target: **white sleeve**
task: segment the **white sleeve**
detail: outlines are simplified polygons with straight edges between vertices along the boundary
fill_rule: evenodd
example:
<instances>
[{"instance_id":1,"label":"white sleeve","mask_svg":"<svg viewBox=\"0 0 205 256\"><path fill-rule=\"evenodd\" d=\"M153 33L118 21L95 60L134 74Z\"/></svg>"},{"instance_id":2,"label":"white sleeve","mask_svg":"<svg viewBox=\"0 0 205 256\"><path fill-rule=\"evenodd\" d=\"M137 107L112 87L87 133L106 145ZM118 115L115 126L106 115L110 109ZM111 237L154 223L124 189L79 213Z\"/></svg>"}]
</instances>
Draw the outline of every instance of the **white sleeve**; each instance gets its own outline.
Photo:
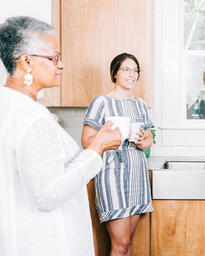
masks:
<instances>
[{"instance_id":1,"label":"white sleeve","mask_svg":"<svg viewBox=\"0 0 205 256\"><path fill-rule=\"evenodd\" d=\"M99 154L89 149L85 150L80 153L65 166L64 161L64 155L65 153L62 148L56 131L48 120L44 119L41 119L34 122L24 134L17 148L17 165L21 181L25 189L33 201L39 209L47 211L59 206L71 196L86 184L99 172L102 166L102 160ZM72 149L72 144L70 146Z\"/></svg>"}]
</instances>

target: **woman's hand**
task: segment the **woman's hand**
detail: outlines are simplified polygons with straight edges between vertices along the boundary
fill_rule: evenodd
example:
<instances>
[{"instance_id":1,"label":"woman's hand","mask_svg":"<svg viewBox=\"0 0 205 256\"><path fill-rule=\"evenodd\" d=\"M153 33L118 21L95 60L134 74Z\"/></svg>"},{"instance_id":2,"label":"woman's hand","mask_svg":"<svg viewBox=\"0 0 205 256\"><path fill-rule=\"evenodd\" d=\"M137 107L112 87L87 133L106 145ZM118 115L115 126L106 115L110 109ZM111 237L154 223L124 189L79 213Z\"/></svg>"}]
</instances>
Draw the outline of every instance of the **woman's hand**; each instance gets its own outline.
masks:
<instances>
[{"instance_id":1,"label":"woman's hand","mask_svg":"<svg viewBox=\"0 0 205 256\"><path fill-rule=\"evenodd\" d=\"M116 149L120 146L121 142L121 134L119 130L117 127L113 129L113 124L111 121L107 121L101 128L98 132L93 128L88 125L83 126L82 140L81 138L83 148L88 148L93 150L100 154L102 154L104 151L112 149Z\"/></svg>"},{"instance_id":2,"label":"woman's hand","mask_svg":"<svg viewBox=\"0 0 205 256\"><path fill-rule=\"evenodd\" d=\"M146 149L150 148L153 143L153 138L151 134L151 131L149 130L143 131L142 127L141 129L140 127L140 132L137 132L136 134L137 136L135 141L134 142L138 148L142 150L146 150Z\"/></svg>"}]
</instances>

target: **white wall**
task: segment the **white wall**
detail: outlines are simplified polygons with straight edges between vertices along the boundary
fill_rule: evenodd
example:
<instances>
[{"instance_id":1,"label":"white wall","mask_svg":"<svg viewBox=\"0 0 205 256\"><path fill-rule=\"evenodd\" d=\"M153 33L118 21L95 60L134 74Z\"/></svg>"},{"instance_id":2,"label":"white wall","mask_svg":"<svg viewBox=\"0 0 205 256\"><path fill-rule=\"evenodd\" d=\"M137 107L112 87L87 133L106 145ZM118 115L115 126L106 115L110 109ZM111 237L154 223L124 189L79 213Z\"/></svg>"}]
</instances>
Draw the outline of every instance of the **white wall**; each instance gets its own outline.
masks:
<instances>
[{"instance_id":1,"label":"white wall","mask_svg":"<svg viewBox=\"0 0 205 256\"><path fill-rule=\"evenodd\" d=\"M0 23L2 23L5 19L6 18L12 16L25 15L34 17L42 20L46 22L51 23L51 0L6 0L1 3L0 12Z\"/></svg>"},{"instance_id":2,"label":"white wall","mask_svg":"<svg viewBox=\"0 0 205 256\"><path fill-rule=\"evenodd\" d=\"M1 3L0 10L0 23L3 23L6 18L11 16L15 16L24 15L34 17L51 24L51 0L6 0ZM0 60L0 85L1 85L5 84L6 76L6 72Z\"/></svg>"}]
</instances>

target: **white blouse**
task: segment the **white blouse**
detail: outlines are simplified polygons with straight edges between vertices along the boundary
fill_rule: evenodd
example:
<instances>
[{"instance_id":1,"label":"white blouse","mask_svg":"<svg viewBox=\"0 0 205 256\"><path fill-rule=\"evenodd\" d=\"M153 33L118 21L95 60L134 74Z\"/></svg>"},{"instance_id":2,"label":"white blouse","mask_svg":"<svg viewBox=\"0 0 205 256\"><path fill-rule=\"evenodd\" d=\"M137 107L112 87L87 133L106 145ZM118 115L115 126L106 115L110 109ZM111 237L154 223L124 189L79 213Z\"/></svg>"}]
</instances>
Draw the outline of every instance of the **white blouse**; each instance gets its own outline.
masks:
<instances>
[{"instance_id":1,"label":"white blouse","mask_svg":"<svg viewBox=\"0 0 205 256\"><path fill-rule=\"evenodd\" d=\"M75 141L59 126L50 113L45 107L31 99L27 96L13 90L4 87L0 89L0 210L0 256L90 256L94 255L92 232L86 186L90 179L94 177L100 170L102 166L102 161L100 155L93 151L88 149L81 152L79 147Z\"/></svg>"}]
</instances>

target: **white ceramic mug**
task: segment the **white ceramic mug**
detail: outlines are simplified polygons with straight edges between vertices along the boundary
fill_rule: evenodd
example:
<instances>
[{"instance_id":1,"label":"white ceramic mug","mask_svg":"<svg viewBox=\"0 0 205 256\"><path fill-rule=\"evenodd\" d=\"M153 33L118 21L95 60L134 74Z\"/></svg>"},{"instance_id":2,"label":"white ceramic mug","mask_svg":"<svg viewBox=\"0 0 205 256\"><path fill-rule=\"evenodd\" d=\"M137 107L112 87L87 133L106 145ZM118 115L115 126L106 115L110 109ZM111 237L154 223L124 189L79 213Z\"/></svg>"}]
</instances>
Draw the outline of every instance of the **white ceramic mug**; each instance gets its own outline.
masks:
<instances>
[{"instance_id":1,"label":"white ceramic mug","mask_svg":"<svg viewBox=\"0 0 205 256\"><path fill-rule=\"evenodd\" d=\"M140 129L138 128L142 128L144 124L143 122L131 122L130 125L130 136L129 141L132 142L136 141L136 138L139 136L135 134L137 133L135 132L140 132Z\"/></svg>"},{"instance_id":2,"label":"white ceramic mug","mask_svg":"<svg viewBox=\"0 0 205 256\"><path fill-rule=\"evenodd\" d=\"M128 138L130 131L130 118L125 116L107 116L106 118L105 116L105 121L111 120L114 125L112 128L118 127L121 133L121 140L122 142L126 139Z\"/></svg>"}]
</instances>

